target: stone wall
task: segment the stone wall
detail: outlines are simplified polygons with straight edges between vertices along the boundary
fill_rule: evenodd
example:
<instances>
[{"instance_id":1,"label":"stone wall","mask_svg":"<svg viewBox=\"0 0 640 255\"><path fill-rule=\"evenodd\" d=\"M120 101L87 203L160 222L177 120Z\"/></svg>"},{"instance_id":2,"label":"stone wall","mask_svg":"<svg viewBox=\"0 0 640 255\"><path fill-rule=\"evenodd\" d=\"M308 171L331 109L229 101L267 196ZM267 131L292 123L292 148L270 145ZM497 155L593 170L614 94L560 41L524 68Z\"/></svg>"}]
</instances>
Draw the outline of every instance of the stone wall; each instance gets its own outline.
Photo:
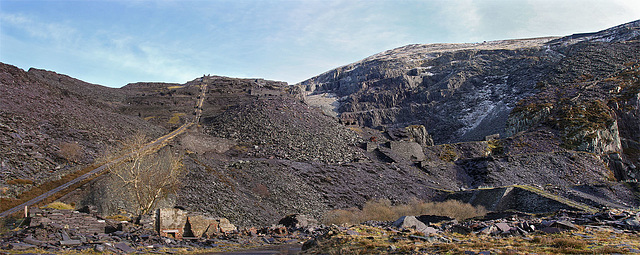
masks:
<instances>
[{"instance_id":1,"label":"stone wall","mask_svg":"<svg viewBox=\"0 0 640 255\"><path fill-rule=\"evenodd\" d=\"M93 215L72 210L44 210L36 208L29 208L28 213L28 217L30 218L30 222L29 226L32 227L40 225L51 225L66 229L72 229L83 234L88 234L105 233L106 224L105 220L100 219Z\"/></svg>"},{"instance_id":2,"label":"stone wall","mask_svg":"<svg viewBox=\"0 0 640 255\"><path fill-rule=\"evenodd\" d=\"M514 210L531 213L543 213L554 212L562 209L571 210L582 210L587 207L578 207L578 203L569 203L559 198L554 200L551 196L546 196L539 193L516 186L508 186L506 187L488 188L469 190L454 193L448 196L447 199L454 199L462 202L469 203L475 206L482 206L491 211L501 211Z\"/></svg>"},{"instance_id":3,"label":"stone wall","mask_svg":"<svg viewBox=\"0 0 640 255\"><path fill-rule=\"evenodd\" d=\"M162 236L180 239L184 237L211 237L221 234L234 232L238 229L225 218L218 218L205 216L201 214L193 212L189 212L174 208L165 208L163 209L159 209L155 212L156 224L156 231Z\"/></svg>"}]
</instances>

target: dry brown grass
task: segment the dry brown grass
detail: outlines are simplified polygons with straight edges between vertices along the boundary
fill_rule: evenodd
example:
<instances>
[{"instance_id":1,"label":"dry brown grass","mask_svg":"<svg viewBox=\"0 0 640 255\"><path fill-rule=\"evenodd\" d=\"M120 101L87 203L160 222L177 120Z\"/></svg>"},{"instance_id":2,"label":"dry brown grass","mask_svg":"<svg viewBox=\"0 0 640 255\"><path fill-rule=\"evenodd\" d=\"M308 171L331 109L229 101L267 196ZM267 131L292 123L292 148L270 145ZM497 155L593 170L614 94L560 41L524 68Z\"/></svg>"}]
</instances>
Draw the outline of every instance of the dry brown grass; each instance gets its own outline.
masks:
<instances>
[{"instance_id":1,"label":"dry brown grass","mask_svg":"<svg viewBox=\"0 0 640 255\"><path fill-rule=\"evenodd\" d=\"M28 201L44 193L78 177L90 171L94 170L98 166L94 165L89 165L83 169L62 177L61 179L43 183L33 188L28 191L22 193L16 198L0 198L0 211L10 210L13 207ZM90 178L82 182L77 183L66 189L53 195L37 204L45 204L54 201L59 198L63 195L70 191L75 189L83 185L89 181L94 178Z\"/></svg>"},{"instance_id":2,"label":"dry brown grass","mask_svg":"<svg viewBox=\"0 0 640 255\"><path fill-rule=\"evenodd\" d=\"M14 179L6 182L6 184L13 185L29 185L34 184L34 181L26 179Z\"/></svg>"},{"instance_id":3,"label":"dry brown grass","mask_svg":"<svg viewBox=\"0 0 640 255\"><path fill-rule=\"evenodd\" d=\"M180 122L180 118L186 115L186 113L173 113L172 117L169 119L168 124L179 124Z\"/></svg>"},{"instance_id":4,"label":"dry brown grass","mask_svg":"<svg viewBox=\"0 0 640 255\"><path fill-rule=\"evenodd\" d=\"M48 205L41 207L44 208L60 210L71 210L75 209L74 205L64 203L60 202L54 202L47 204Z\"/></svg>"},{"instance_id":5,"label":"dry brown grass","mask_svg":"<svg viewBox=\"0 0 640 255\"><path fill-rule=\"evenodd\" d=\"M354 224L370 220L390 221L395 220L402 216L413 215L417 216L426 214L433 215L446 216L461 220L484 215L488 212L482 207L475 207L471 205L454 200L450 200L443 202L426 202L414 199L405 204L394 205L387 199L381 199L379 200L373 200L366 202L362 209L354 208L333 210L325 214L324 221L327 224Z\"/></svg>"},{"instance_id":6,"label":"dry brown grass","mask_svg":"<svg viewBox=\"0 0 640 255\"><path fill-rule=\"evenodd\" d=\"M547 234L535 232L525 237L521 236L507 236L499 238L485 235L449 233L443 234L448 238L453 238L452 242L420 242L410 237L416 233L411 231L403 231L399 232L384 228L379 228L363 225L354 225L344 229L334 228L328 234L316 239L318 245L310 248L305 254L385 254L389 253L398 254L466 254L470 252L479 252L488 251L492 254L611 254L618 253L623 254L628 253L630 248L637 249L640 245L640 239L637 234L621 233L613 237L609 229L591 229L587 232L576 231L592 237L584 238L567 233L553 234ZM390 252L389 248L392 244L396 248L394 252ZM349 234L349 230L358 232L358 235Z\"/></svg>"},{"instance_id":7,"label":"dry brown grass","mask_svg":"<svg viewBox=\"0 0 640 255\"><path fill-rule=\"evenodd\" d=\"M552 242L553 246L558 248L565 249L581 249L585 247L586 245L585 241L583 240L574 239L569 237L563 237L559 238L556 238L552 240Z\"/></svg>"}]
</instances>

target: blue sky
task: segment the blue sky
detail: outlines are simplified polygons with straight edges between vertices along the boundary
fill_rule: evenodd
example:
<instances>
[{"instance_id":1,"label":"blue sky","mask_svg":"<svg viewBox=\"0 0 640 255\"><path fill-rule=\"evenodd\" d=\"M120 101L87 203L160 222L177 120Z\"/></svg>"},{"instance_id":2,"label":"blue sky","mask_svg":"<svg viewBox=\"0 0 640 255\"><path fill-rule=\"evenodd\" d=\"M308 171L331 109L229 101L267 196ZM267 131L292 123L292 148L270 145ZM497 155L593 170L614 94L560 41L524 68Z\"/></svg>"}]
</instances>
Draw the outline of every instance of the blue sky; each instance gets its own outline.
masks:
<instances>
[{"instance_id":1,"label":"blue sky","mask_svg":"<svg viewBox=\"0 0 640 255\"><path fill-rule=\"evenodd\" d=\"M131 82L146 81L185 82L205 74L239 77L259 77L296 83L339 66L354 62L379 52L408 44L421 43L476 42L493 40L534 37L598 31L640 18L640 0L481 0L401 1L374 0L362 1L272 0L189 1L167 0L155 1L133 0L0 0L0 61L26 69L33 67L55 71L89 82L112 87L120 87Z\"/></svg>"}]
</instances>

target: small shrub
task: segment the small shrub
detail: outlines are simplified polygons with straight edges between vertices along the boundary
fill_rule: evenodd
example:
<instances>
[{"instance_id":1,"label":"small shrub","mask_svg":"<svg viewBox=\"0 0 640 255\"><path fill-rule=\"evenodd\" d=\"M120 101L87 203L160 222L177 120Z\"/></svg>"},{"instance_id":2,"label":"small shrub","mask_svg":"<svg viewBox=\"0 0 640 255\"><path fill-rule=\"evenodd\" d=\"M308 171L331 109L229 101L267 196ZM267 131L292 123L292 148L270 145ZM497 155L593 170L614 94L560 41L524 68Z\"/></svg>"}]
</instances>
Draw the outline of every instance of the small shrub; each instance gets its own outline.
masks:
<instances>
[{"instance_id":1,"label":"small shrub","mask_svg":"<svg viewBox=\"0 0 640 255\"><path fill-rule=\"evenodd\" d=\"M68 204L60 202L52 202L41 208L53 209L60 210L71 210L75 209L73 205Z\"/></svg>"},{"instance_id":2,"label":"small shrub","mask_svg":"<svg viewBox=\"0 0 640 255\"><path fill-rule=\"evenodd\" d=\"M554 247L561 248L581 249L585 247L586 245L584 241L566 237L567 238L557 238L553 239L552 244L553 242Z\"/></svg>"},{"instance_id":3,"label":"small shrub","mask_svg":"<svg viewBox=\"0 0 640 255\"><path fill-rule=\"evenodd\" d=\"M60 156L64 158L69 162L76 162L82 158L83 154L83 150L81 146L76 142L71 143L69 142L64 142L59 145L59 149L60 148L58 152Z\"/></svg>"},{"instance_id":4,"label":"small shrub","mask_svg":"<svg viewBox=\"0 0 640 255\"><path fill-rule=\"evenodd\" d=\"M428 214L446 216L454 218L458 220L462 220L479 216L484 216L487 212L485 208L481 206L475 207L473 205L455 200L448 200L448 201L436 203L426 203L422 214Z\"/></svg>"},{"instance_id":5,"label":"small shrub","mask_svg":"<svg viewBox=\"0 0 640 255\"><path fill-rule=\"evenodd\" d=\"M173 113L172 117L169 119L168 124L179 124L180 120L181 117L187 115L184 113Z\"/></svg>"},{"instance_id":6,"label":"small shrub","mask_svg":"<svg viewBox=\"0 0 640 255\"><path fill-rule=\"evenodd\" d=\"M397 215L397 211L398 207L392 206L391 201L387 199L381 199L379 200L368 201L363 207L361 212L364 221L369 220L375 220L384 221L395 220Z\"/></svg>"},{"instance_id":7,"label":"small shrub","mask_svg":"<svg viewBox=\"0 0 640 255\"><path fill-rule=\"evenodd\" d=\"M488 141L487 142L487 147L486 152L487 150L487 155L499 155L504 153L504 147L501 141L497 140L490 140Z\"/></svg>"},{"instance_id":8,"label":"small shrub","mask_svg":"<svg viewBox=\"0 0 640 255\"><path fill-rule=\"evenodd\" d=\"M605 247L600 247L592 250L591 252L594 254L622 254L629 253L629 249L628 249L624 247L604 246Z\"/></svg>"},{"instance_id":9,"label":"small shrub","mask_svg":"<svg viewBox=\"0 0 640 255\"><path fill-rule=\"evenodd\" d=\"M130 221L131 219L131 218L122 214L118 214L114 215L107 216L104 218L116 221Z\"/></svg>"},{"instance_id":10,"label":"small shrub","mask_svg":"<svg viewBox=\"0 0 640 255\"><path fill-rule=\"evenodd\" d=\"M442 149L439 155L439 159L440 159L447 162L452 162L458 159L458 156L456 152L455 153L455 149L452 145L448 144L444 144L446 145L443 145Z\"/></svg>"},{"instance_id":11,"label":"small shrub","mask_svg":"<svg viewBox=\"0 0 640 255\"><path fill-rule=\"evenodd\" d=\"M535 236L531 242L533 243L544 244L549 243L549 240L546 238L538 236L536 236L536 238Z\"/></svg>"},{"instance_id":12,"label":"small shrub","mask_svg":"<svg viewBox=\"0 0 640 255\"><path fill-rule=\"evenodd\" d=\"M348 223L355 223L362 222L361 217L361 212L356 208L351 208L347 209L339 209L330 211L324 214L324 222L327 224L334 224L338 225Z\"/></svg>"}]
</instances>

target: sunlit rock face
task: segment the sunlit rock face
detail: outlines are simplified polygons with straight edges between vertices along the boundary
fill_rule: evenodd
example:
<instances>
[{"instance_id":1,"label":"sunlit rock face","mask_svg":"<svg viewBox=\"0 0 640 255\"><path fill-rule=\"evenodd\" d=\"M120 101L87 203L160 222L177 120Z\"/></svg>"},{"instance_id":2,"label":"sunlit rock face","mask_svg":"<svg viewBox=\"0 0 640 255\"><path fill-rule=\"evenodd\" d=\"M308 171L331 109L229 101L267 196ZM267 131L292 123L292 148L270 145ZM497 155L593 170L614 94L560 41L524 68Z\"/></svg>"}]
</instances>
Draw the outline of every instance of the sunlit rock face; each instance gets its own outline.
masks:
<instances>
[{"instance_id":1,"label":"sunlit rock face","mask_svg":"<svg viewBox=\"0 0 640 255\"><path fill-rule=\"evenodd\" d=\"M625 68L625 64L637 60L636 40L640 34L640 20L595 33L574 35L561 38L541 38L485 42L480 43L409 45L377 54L357 62L327 72L300 83L310 98L326 94L334 95L331 103L334 114L349 123L370 127L404 127L415 124L424 125L436 144L480 140L488 135L499 134L504 137L540 124L543 112L537 112L518 117L512 111L521 100L534 97L550 88L561 90L590 76L595 79L605 78ZM613 146L617 146L615 135L611 135ZM602 146L610 146L608 141L604 145L597 139ZM601 132L598 136L610 136ZM510 113L515 119L509 120Z\"/></svg>"},{"instance_id":2,"label":"sunlit rock face","mask_svg":"<svg viewBox=\"0 0 640 255\"><path fill-rule=\"evenodd\" d=\"M354 120L357 124L370 127L386 126L391 127L404 127L415 124L424 125L437 143L478 140L488 135L504 132L505 121L509 113L520 99L534 94L536 82L543 78L546 70L560 59L557 53L544 44L556 38L541 38L539 39L500 41L472 44L445 44L411 45L380 53L356 63L335 69L301 83L311 96L328 93L336 95L338 105L335 109L342 119Z\"/></svg>"}]
</instances>

